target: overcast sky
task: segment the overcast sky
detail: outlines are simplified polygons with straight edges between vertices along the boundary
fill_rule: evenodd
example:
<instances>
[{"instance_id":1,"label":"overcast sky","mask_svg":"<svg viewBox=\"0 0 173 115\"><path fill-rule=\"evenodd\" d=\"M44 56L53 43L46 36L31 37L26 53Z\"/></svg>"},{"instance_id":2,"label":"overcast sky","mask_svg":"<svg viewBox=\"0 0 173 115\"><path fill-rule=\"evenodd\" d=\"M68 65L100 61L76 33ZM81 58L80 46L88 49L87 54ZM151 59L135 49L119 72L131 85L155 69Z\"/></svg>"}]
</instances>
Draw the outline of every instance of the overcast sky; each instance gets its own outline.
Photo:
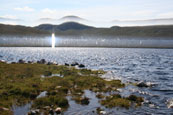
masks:
<instances>
[{"instance_id":1,"label":"overcast sky","mask_svg":"<svg viewBox=\"0 0 173 115\"><path fill-rule=\"evenodd\" d=\"M141 20L145 19L166 18L173 18L173 0L0 0L0 23L19 24L32 25L36 25L35 21L41 18L55 18L57 19L67 15L75 15L89 20L96 21L101 21L124 20ZM4 18L6 19L1 19Z\"/></svg>"}]
</instances>

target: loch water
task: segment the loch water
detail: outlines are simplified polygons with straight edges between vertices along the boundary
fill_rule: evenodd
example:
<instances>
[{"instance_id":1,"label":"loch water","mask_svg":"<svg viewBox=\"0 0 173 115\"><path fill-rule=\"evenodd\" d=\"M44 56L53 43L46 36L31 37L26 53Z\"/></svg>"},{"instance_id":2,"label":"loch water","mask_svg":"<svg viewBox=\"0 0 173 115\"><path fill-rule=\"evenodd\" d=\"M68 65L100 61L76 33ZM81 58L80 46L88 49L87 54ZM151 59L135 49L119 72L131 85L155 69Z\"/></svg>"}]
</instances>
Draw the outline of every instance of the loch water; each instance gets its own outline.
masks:
<instances>
[{"instance_id":1,"label":"loch water","mask_svg":"<svg viewBox=\"0 0 173 115\"><path fill-rule=\"evenodd\" d=\"M146 88L140 88L132 86L128 87L122 91L122 95L128 95L129 93L139 95L144 97L146 101L143 106L136 108L124 109L118 108L108 109L104 109L110 114L143 114L141 115L150 114L166 114L170 115L173 114L173 108L168 108L167 103L173 99L173 49L161 49L139 48L73 48L67 47L69 48L63 47L52 48L34 47L0 47L0 60L4 60L8 62L16 62L20 59L27 61L36 61L41 59L45 59L47 61L56 62L59 64L69 63L76 62L84 64L86 68L93 69L102 69L108 72L106 77L113 79L120 79L124 82L128 83L129 82L136 83L142 81L151 83L156 84L152 87ZM92 111L96 109L99 104L93 93L86 91L86 95L90 96L92 102L88 106L84 106L76 104L72 101L70 101L70 108L63 114L83 114L81 113L90 114L94 114Z\"/></svg>"}]
</instances>

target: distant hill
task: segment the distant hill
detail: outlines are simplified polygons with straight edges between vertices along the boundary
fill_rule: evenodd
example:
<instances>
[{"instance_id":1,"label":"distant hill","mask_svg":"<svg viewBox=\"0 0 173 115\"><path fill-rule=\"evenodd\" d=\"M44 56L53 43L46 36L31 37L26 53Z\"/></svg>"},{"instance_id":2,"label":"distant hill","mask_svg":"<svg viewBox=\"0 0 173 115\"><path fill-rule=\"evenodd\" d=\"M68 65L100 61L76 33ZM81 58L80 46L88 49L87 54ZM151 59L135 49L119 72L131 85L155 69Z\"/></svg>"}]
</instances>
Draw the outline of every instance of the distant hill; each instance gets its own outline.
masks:
<instances>
[{"instance_id":1,"label":"distant hill","mask_svg":"<svg viewBox=\"0 0 173 115\"><path fill-rule=\"evenodd\" d=\"M113 20L112 23L118 25L168 25L173 24L173 18L162 18L160 19L153 19L139 20Z\"/></svg>"},{"instance_id":2,"label":"distant hill","mask_svg":"<svg viewBox=\"0 0 173 115\"><path fill-rule=\"evenodd\" d=\"M0 24L0 35L20 35L27 36L25 35L30 36L44 36L49 34L49 32L41 30L39 30L35 28L23 26L17 25L10 25Z\"/></svg>"},{"instance_id":3,"label":"distant hill","mask_svg":"<svg viewBox=\"0 0 173 115\"><path fill-rule=\"evenodd\" d=\"M74 22L68 22L58 25L44 24L37 26L34 28L41 30L50 31L53 32L51 31L55 31L62 30L60 31L73 30L80 30L91 29L95 27L88 26Z\"/></svg>"},{"instance_id":4,"label":"distant hill","mask_svg":"<svg viewBox=\"0 0 173 115\"><path fill-rule=\"evenodd\" d=\"M74 22L69 22L58 25L44 24L34 27L30 27L9 25L0 24L0 36L5 35L20 35L27 36L25 35L36 36L45 36L49 35L49 37L51 33L55 31L56 35L63 36L95 36L99 37L99 36L103 37L106 36L117 37L121 36L132 37L149 37L147 38L153 37L172 38L173 38L173 25L169 25L151 26L140 26L126 27L114 26L110 28L97 28L89 26Z\"/></svg>"},{"instance_id":5,"label":"distant hill","mask_svg":"<svg viewBox=\"0 0 173 115\"><path fill-rule=\"evenodd\" d=\"M163 25L159 25L161 26L144 26L124 27L114 26L110 28L98 28L88 29L81 31L80 32L76 30L60 31L56 31L56 34L59 35L66 36L64 35L79 36L106 36L119 37L123 36L130 37L154 37L173 38L173 25L167 25L169 26Z\"/></svg>"}]
</instances>

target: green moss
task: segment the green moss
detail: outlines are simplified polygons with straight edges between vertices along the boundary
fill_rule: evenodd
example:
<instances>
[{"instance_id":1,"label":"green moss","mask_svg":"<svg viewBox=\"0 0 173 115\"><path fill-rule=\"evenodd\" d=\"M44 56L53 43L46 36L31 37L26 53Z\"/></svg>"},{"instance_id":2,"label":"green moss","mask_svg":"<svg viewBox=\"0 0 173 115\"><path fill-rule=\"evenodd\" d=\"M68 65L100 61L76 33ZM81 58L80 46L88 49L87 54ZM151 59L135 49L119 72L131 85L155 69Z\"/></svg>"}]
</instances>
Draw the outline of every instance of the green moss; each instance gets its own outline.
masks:
<instances>
[{"instance_id":1,"label":"green moss","mask_svg":"<svg viewBox=\"0 0 173 115\"><path fill-rule=\"evenodd\" d=\"M71 98L73 99L71 100L74 100L77 104L88 105L89 103L89 98L87 97L75 96Z\"/></svg>"},{"instance_id":2,"label":"green moss","mask_svg":"<svg viewBox=\"0 0 173 115\"><path fill-rule=\"evenodd\" d=\"M130 95L129 97L125 98L120 96L122 95L116 94L108 96L104 99L102 101L101 99L101 104L105 106L110 108L115 107L119 106L117 107L123 107L128 109L131 105L133 103L137 104L136 105L136 106L140 106L143 101L144 101L142 97L138 97L134 95Z\"/></svg>"},{"instance_id":3,"label":"green moss","mask_svg":"<svg viewBox=\"0 0 173 115\"><path fill-rule=\"evenodd\" d=\"M49 96L45 97L39 98L35 100L32 106L35 108L38 108L43 109L43 107L48 106L52 106L53 104L54 108L58 107L67 108L69 106L68 101L67 99L61 96Z\"/></svg>"},{"instance_id":4,"label":"green moss","mask_svg":"<svg viewBox=\"0 0 173 115\"><path fill-rule=\"evenodd\" d=\"M97 98L102 99L105 97L103 94L100 93L96 95Z\"/></svg>"},{"instance_id":5,"label":"green moss","mask_svg":"<svg viewBox=\"0 0 173 115\"><path fill-rule=\"evenodd\" d=\"M130 101L128 99L124 98L123 98L118 94L113 94L115 95L107 96L106 99L102 100L101 103L103 105L110 108L115 107L122 107L129 108L130 106Z\"/></svg>"}]
</instances>

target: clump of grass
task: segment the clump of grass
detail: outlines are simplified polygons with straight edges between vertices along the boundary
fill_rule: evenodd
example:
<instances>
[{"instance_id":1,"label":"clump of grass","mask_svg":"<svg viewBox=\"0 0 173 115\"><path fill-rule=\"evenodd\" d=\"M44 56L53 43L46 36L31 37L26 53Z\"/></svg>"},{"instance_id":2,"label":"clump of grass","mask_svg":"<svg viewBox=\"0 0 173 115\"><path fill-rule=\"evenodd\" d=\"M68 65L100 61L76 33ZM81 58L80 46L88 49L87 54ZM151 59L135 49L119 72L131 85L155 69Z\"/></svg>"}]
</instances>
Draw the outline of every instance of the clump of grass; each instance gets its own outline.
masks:
<instances>
[{"instance_id":1,"label":"clump of grass","mask_svg":"<svg viewBox=\"0 0 173 115\"><path fill-rule=\"evenodd\" d=\"M122 98L119 94L116 94L108 96L107 95L106 99L102 100L101 103L103 105L109 108L116 107L122 107L129 108L130 106L130 101L128 99L124 98Z\"/></svg>"},{"instance_id":2,"label":"clump of grass","mask_svg":"<svg viewBox=\"0 0 173 115\"><path fill-rule=\"evenodd\" d=\"M52 72L48 71L46 71L42 74L45 76L51 76L52 74Z\"/></svg>"},{"instance_id":3,"label":"clump of grass","mask_svg":"<svg viewBox=\"0 0 173 115\"><path fill-rule=\"evenodd\" d=\"M127 99L135 103L136 103L136 107L141 106L141 105L144 100L142 97L138 97L135 95L130 95Z\"/></svg>"},{"instance_id":4,"label":"clump of grass","mask_svg":"<svg viewBox=\"0 0 173 115\"><path fill-rule=\"evenodd\" d=\"M46 97L39 98L35 100L32 106L35 108L40 108L40 109L46 106L52 106L53 105L55 109L56 107L67 108L69 106L68 101L67 99L61 96L48 96Z\"/></svg>"},{"instance_id":5,"label":"clump of grass","mask_svg":"<svg viewBox=\"0 0 173 115\"><path fill-rule=\"evenodd\" d=\"M109 108L116 107L123 107L128 109L131 105L133 103L134 103L139 106L140 106L143 101L143 98L142 97L138 97L134 95L130 95L129 97L125 98L126 97L121 97L121 95L119 94L115 94L108 96L103 100L101 100L101 104Z\"/></svg>"},{"instance_id":6,"label":"clump of grass","mask_svg":"<svg viewBox=\"0 0 173 115\"><path fill-rule=\"evenodd\" d=\"M99 93L96 95L97 98L102 99L105 97L103 94Z\"/></svg>"},{"instance_id":7,"label":"clump of grass","mask_svg":"<svg viewBox=\"0 0 173 115\"><path fill-rule=\"evenodd\" d=\"M77 104L88 105L89 103L89 98L87 97L78 96L74 96L73 98L72 96L72 100L74 100Z\"/></svg>"}]
</instances>

